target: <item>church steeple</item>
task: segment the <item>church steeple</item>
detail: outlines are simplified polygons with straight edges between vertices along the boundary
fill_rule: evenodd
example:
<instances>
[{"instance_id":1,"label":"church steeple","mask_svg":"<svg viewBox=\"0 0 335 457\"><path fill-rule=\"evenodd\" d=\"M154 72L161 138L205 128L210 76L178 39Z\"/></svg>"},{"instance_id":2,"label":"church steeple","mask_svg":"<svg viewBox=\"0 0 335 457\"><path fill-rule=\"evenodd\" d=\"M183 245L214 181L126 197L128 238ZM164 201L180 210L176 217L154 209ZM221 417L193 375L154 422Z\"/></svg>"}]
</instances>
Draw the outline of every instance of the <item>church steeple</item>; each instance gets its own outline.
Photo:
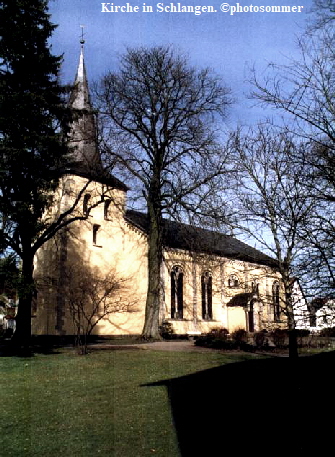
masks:
<instances>
[{"instance_id":1,"label":"church steeple","mask_svg":"<svg viewBox=\"0 0 335 457\"><path fill-rule=\"evenodd\" d=\"M92 111L89 92L87 77L84 59L84 53L83 40L81 40L81 49L78 68L77 71L73 90L71 95L70 102L70 106L73 110Z\"/></svg>"},{"instance_id":2,"label":"church steeple","mask_svg":"<svg viewBox=\"0 0 335 457\"><path fill-rule=\"evenodd\" d=\"M69 144L72 149L71 160L79 166L87 171L98 171L102 170L102 166L100 157L97 146L96 126L95 119L91 103L84 59L84 41L82 37L81 42L81 49L78 68L73 89L70 97L69 106L72 112L72 122L70 132L70 139Z\"/></svg>"},{"instance_id":3,"label":"church steeple","mask_svg":"<svg viewBox=\"0 0 335 457\"><path fill-rule=\"evenodd\" d=\"M84 59L84 40L82 34L81 42L81 49L78 67L74 85L69 102L69 107L72 112L72 119L70 127L69 140L70 153L68 163L62 173L69 173L102 183L114 188L127 191L128 187L103 168L99 151L97 145L97 137L95 117L91 103Z\"/></svg>"}]
</instances>

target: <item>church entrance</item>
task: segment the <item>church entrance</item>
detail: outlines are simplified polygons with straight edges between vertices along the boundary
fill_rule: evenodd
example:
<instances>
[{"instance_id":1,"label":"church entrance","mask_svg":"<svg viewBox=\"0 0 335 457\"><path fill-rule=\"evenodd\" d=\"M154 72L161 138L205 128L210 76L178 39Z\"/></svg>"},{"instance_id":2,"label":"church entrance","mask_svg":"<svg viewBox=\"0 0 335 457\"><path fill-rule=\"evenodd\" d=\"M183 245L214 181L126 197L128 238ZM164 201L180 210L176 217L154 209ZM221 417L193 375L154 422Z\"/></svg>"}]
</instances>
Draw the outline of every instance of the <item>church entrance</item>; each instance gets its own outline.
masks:
<instances>
[{"instance_id":1,"label":"church entrance","mask_svg":"<svg viewBox=\"0 0 335 457\"><path fill-rule=\"evenodd\" d=\"M248 308L247 317L247 328L249 332L254 332L255 328L254 327L254 305L253 301L251 301Z\"/></svg>"}]
</instances>

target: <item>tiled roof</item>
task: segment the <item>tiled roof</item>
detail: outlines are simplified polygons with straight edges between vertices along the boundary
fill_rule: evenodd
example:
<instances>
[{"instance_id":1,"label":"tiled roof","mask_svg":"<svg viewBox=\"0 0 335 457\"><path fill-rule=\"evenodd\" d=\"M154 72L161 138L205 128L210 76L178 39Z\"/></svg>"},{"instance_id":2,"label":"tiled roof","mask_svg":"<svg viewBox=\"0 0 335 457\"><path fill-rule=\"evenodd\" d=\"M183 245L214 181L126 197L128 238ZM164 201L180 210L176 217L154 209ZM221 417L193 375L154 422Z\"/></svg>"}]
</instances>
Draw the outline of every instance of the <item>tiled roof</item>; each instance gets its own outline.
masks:
<instances>
[{"instance_id":1,"label":"tiled roof","mask_svg":"<svg viewBox=\"0 0 335 457\"><path fill-rule=\"evenodd\" d=\"M264 254L258 250L229 235L173 221L163 219L164 229L163 242L165 247L189 250L195 252L201 252L253 263L274 267L278 266L276 260ZM148 233L149 225L148 215L131 209L126 212L126 219L132 224L146 233Z\"/></svg>"}]
</instances>

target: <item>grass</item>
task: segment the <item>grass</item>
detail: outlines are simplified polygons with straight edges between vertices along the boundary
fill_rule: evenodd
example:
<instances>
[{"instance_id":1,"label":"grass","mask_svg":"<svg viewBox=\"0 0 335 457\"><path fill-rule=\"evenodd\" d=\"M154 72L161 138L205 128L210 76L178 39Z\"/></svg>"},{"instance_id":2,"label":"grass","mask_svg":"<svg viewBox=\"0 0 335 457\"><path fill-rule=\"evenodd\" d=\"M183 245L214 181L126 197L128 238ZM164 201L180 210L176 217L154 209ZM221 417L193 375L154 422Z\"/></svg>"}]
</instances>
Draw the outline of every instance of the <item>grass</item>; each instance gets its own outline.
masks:
<instances>
[{"instance_id":1,"label":"grass","mask_svg":"<svg viewBox=\"0 0 335 457\"><path fill-rule=\"evenodd\" d=\"M144 386L146 384L186 375L225 364L250 358L250 355L226 355L218 353L188 353L133 350L96 351L83 358L70 351L51 355L37 355L31 359L15 358L0 358L0 422L1 438L0 453L1 457L41 456L45 457L62 456L84 457L89 456L138 457L154 455L169 457L180 456L167 393L165 386Z\"/></svg>"}]
</instances>

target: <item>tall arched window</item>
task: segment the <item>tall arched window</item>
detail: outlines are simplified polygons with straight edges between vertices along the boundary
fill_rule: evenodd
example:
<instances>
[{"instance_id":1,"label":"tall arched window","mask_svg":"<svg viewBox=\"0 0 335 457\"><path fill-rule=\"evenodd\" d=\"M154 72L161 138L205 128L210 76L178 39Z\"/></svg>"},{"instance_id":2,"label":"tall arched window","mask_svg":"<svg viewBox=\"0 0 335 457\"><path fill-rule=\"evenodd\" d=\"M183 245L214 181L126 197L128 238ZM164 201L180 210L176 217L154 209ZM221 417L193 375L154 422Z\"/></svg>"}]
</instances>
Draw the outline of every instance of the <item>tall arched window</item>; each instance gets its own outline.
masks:
<instances>
[{"instance_id":1,"label":"tall arched window","mask_svg":"<svg viewBox=\"0 0 335 457\"><path fill-rule=\"evenodd\" d=\"M111 202L111 201L112 200L108 199L104 201L104 219L107 220L108 220L109 216L109 209Z\"/></svg>"},{"instance_id":2,"label":"tall arched window","mask_svg":"<svg viewBox=\"0 0 335 457\"><path fill-rule=\"evenodd\" d=\"M281 310L280 307L280 286L278 281L275 281L272 286L272 295L273 309L273 313L274 321L280 321Z\"/></svg>"},{"instance_id":3,"label":"tall arched window","mask_svg":"<svg viewBox=\"0 0 335 457\"><path fill-rule=\"evenodd\" d=\"M183 319L183 272L181 266L174 266L171 271L171 318L176 319Z\"/></svg>"},{"instance_id":4,"label":"tall arched window","mask_svg":"<svg viewBox=\"0 0 335 457\"><path fill-rule=\"evenodd\" d=\"M259 294L259 282L257 280L253 280L251 283L251 290L253 294L258 296Z\"/></svg>"},{"instance_id":5,"label":"tall arched window","mask_svg":"<svg viewBox=\"0 0 335 457\"><path fill-rule=\"evenodd\" d=\"M204 272L202 276L201 277L201 286L202 308L202 318L208 320L213 319L212 308L212 276L210 272Z\"/></svg>"}]
</instances>

